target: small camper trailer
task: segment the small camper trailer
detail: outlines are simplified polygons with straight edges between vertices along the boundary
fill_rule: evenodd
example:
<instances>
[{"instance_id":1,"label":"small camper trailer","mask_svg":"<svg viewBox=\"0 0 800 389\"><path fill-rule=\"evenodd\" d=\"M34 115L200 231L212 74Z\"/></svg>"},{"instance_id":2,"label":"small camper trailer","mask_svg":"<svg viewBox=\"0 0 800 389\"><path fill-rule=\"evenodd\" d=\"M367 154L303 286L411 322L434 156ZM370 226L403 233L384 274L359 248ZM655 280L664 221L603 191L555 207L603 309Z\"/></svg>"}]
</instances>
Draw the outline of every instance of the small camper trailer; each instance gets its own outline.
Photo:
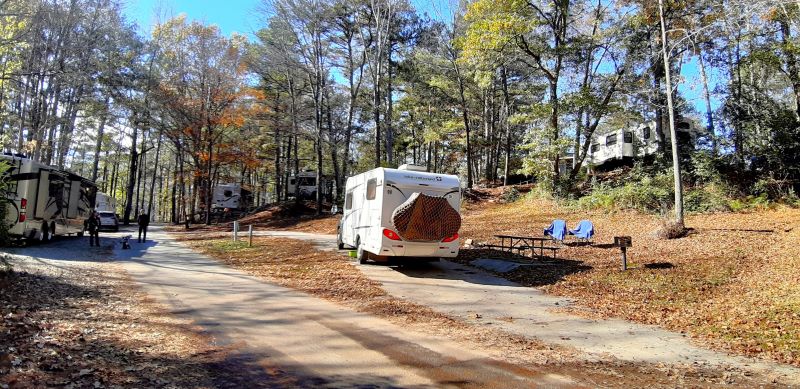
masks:
<instances>
[{"instance_id":1,"label":"small camper trailer","mask_svg":"<svg viewBox=\"0 0 800 389\"><path fill-rule=\"evenodd\" d=\"M12 167L6 172L7 190L4 196L7 202L6 222L9 227L8 233L13 237L44 241L48 241L55 235L77 234L84 235L84 221L89 217L94 205L97 189L94 183L77 175L25 158L0 154L0 159Z\"/></svg>"},{"instance_id":2,"label":"small camper trailer","mask_svg":"<svg viewBox=\"0 0 800 389\"><path fill-rule=\"evenodd\" d=\"M340 222L337 242L340 249L346 245L356 249L359 262L363 263L368 259L388 259L394 257L419 257L436 258L457 256L459 247L458 236L461 221L460 214L461 191L459 177L452 175L429 173L423 167L404 165L397 169L378 168L348 178L346 184L344 209Z\"/></svg>"}]
</instances>

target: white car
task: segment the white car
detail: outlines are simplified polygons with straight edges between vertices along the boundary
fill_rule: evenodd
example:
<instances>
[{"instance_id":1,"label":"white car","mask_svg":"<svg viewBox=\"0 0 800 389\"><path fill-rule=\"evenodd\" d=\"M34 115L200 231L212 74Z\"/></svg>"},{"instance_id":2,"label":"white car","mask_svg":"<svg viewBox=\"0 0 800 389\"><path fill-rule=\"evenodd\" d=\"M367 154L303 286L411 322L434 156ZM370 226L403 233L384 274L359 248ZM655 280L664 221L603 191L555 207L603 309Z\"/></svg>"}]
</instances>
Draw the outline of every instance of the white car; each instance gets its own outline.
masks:
<instances>
[{"instance_id":1,"label":"white car","mask_svg":"<svg viewBox=\"0 0 800 389\"><path fill-rule=\"evenodd\" d=\"M119 231L119 224L118 219L115 213L111 212L99 212L100 224L100 229L103 230Z\"/></svg>"}]
</instances>

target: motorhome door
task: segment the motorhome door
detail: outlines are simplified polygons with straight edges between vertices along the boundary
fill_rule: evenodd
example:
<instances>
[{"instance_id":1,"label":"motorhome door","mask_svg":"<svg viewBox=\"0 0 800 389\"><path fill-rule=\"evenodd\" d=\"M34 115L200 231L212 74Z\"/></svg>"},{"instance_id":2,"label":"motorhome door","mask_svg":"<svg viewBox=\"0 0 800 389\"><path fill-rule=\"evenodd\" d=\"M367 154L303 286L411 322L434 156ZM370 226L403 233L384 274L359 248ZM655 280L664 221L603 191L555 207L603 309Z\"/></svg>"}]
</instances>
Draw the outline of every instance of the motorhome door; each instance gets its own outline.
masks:
<instances>
[{"instance_id":1,"label":"motorhome door","mask_svg":"<svg viewBox=\"0 0 800 389\"><path fill-rule=\"evenodd\" d=\"M74 218L78 216L78 207L81 195L81 181L71 181L70 189L69 194L68 204L66 218Z\"/></svg>"},{"instance_id":2,"label":"motorhome door","mask_svg":"<svg viewBox=\"0 0 800 389\"><path fill-rule=\"evenodd\" d=\"M50 172L46 170L41 170L39 175L37 195L36 196L36 205L34 215L35 218L44 218L45 214L49 201Z\"/></svg>"}]
</instances>

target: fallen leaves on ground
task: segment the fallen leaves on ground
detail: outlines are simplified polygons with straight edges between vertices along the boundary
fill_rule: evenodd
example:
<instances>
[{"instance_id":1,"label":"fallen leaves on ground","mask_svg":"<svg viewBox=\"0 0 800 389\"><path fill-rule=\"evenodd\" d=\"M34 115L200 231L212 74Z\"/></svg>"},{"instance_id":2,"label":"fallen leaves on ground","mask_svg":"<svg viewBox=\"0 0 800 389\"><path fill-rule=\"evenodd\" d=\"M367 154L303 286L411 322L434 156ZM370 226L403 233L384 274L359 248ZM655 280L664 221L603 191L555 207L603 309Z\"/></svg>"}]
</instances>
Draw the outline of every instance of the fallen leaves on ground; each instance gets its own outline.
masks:
<instances>
[{"instance_id":1,"label":"fallen leaves on ground","mask_svg":"<svg viewBox=\"0 0 800 389\"><path fill-rule=\"evenodd\" d=\"M594 245L567 244L558 253L559 260L540 262L541 266L523 267L502 276L525 285L540 286L549 293L575 298L579 304L590 309L576 308L576 313L596 317L617 317L688 333L718 348L800 366L800 224L800 210L784 207L747 213L724 213L687 216L686 226L694 229L687 237L673 240L659 239L652 233L662 225L658 217L629 211L612 213L578 211L561 207L549 200L526 200L500 205L484 203L468 206L460 235L481 242L498 241L494 234L540 236L553 219L566 219L570 228L583 218L594 221L597 233ZM634 246L628 250L629 271L621 272L621 250L612 244L614 236L632 236ZM459 261L490 257L496 253L479 250L462 250Z\"/></svg>"},{"instance_id":2,"label":"fallen leaves on ground","mask_svg":"<svg viewBox=\"0 0 800 389\"><path fill-rule=\"evenodd\" d=\"M17 388L62 387L67 388L197 388L218 386L217 382L238 383L251 387L261 386L257 380L246 380L247 374L242 371L232 372L227 369L238 367L228 359L234 350L209 346L209 340L186 320L166 314L135 287L118 265L108 262L79 265L73 263L57 266L27 260L16 263L17 271L0 274L0 388Z\"/></svg>"}]
</instances>

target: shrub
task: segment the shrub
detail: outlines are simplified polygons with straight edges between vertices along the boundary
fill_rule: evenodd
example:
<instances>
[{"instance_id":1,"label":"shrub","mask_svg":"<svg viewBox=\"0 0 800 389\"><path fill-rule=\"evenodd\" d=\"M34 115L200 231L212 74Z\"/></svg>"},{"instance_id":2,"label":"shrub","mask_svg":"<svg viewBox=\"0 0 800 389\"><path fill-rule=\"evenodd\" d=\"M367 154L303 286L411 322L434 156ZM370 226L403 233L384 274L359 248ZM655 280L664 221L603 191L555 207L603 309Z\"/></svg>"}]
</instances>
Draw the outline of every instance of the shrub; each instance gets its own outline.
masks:
<instances>
[{"instance_id":1,"label":"shrub","mask_svg":"<svg viewBox=\"0 0 800 389\"><path fill-rule=\"evenodd\" d=\"M773 200L778 199L782 199L788 197L793 190L792 182L788 180L779 180L769 177L759 179L755 182L752 188L752 194L760 196L765 196L769 199Z\"/></svg>"},{"instance_id":2,"label":"shrub","mask_svg":"<svg viewBox=\"0 0 800 389\"><path fill-rule=\"evenodd\" d=\"M733 199L729 201L729 207L732 211L736 212L740 212L749 210L754 209L764 209L768 208L772 206L772 202L768 198L767 194L762 194L758 196L752 196L752 195L742 198Z\"/></svg>"},{"instance_id":3,"label":"shrub","mask_svg":"<svg viewBox=\"0 0 800 389\"><path fill-rule=\"evenodd\" d=\"M506 188L500 197L502 201L506 202L508 203L517 201L520 197L520 193L518 189L516 187L512 186L507 188Z\"/></svg>"},{"instance_id":4,"label":"shrub","mask_svg":"<svg viewBox=\"0 0 800 389\"><path fill-rule=\"evenodd\" d=\"M660 174L653 177L645 176L637 181L630 181L618 187L613 187L603 184L598 185L590 194L577 200L577 204L580 208L612 210L619 209L633 209L645 212L663 212L671 203L673 194L672 189L671 176Z\"/></svg>"},{"instance_id":5,"label":"shrub","mask_svg":"<svg viewBox=\"0 0 800 389\"><path fill-rule=\"evenodd\" d=\"M684 199L684 206L687 212L722 212L731 210L730 200L727 194L727 190L723 185L714 183L695 188L686 192Z\"/></svg>"},{"instance_id":6,"label":"shrub","mask_svg":"<svg viewBox=\"0 0 800 389\"><path fill-rule=\"evenodd\" d=\"M664 239L675 239L680 238L686 236L689 231L683 224L680 224L673 221L666 220L662 220L662 224L660 228L654 232L657 238Z\"/></svg>"}]
</instances>

